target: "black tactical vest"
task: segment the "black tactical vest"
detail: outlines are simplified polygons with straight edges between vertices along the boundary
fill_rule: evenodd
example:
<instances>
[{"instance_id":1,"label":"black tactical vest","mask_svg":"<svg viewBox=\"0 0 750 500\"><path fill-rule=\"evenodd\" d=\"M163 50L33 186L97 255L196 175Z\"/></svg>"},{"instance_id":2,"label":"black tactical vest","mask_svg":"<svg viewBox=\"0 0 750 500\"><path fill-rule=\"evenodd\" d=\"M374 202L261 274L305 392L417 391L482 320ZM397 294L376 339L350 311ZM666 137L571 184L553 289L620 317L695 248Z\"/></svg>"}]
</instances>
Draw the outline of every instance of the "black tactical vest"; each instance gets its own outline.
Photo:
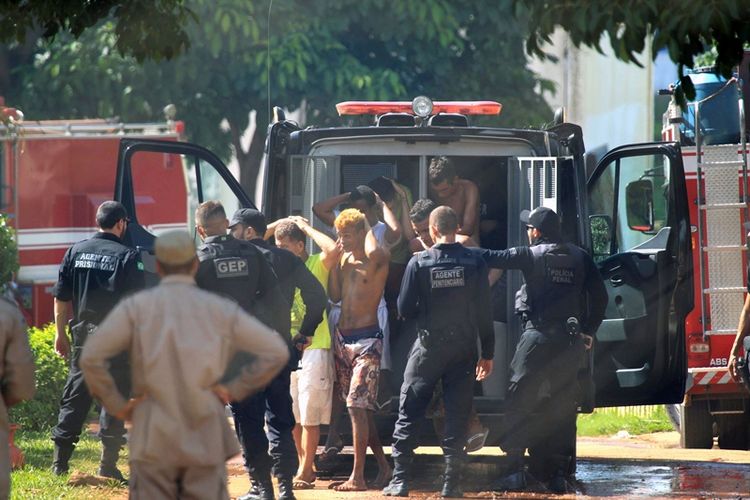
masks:
<instances>
[{"instance_id":1,"label":"black tactical vest","mask_svg":"<svg viewBox=\"0 0 750 500\"><path fill-rule=\"evenodd\" d=\"M259 250L249 242L238 240L230 236L223 236L202 245L196 250L200 264L196 280L201 287L222 295L238 303L246 312L254 313L253 309L256 299L259 278L257 261L264 258Z\"/></svg>"},{"instance_id":2,"label":"black tactical vest","mask_svg":"<svg viewBox=\"0 0 750 500\"><path fill-rule=\"evenodd\" d=\"M573 316L579 319L584 312L584 299L585 265L582 251L575 246L562 243L543 243L531 247L533 266L530 272L524 272L525 283L516 295L515 309L517 313L526 315L528 319L537 324L563 324L569 317Z\"/></svg>"},{"instance_id":3,"label":"black tactical vest","mask_svg":"<svg viewBox=\"0 0 750 500\"><path fill-rule=\"evenodd\" d=\"M417 262L418 269L417 273L420 289L420 314L418 320L419 327L434 332L448 331L473 336L475 331L474 300L472 293L477 287L479 258L466 248L458 246L451 248L432 248L420 253Z\"/></svg>"}]
</instances>

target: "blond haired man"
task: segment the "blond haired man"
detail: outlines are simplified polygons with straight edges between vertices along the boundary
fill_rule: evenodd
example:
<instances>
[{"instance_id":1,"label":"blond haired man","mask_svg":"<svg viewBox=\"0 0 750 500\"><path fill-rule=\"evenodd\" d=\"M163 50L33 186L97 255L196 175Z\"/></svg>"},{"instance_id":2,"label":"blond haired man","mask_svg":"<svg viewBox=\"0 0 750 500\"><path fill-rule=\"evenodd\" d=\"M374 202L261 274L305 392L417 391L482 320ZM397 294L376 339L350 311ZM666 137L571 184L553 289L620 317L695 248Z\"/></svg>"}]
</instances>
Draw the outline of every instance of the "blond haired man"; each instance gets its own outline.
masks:
<instances>
[{"instance_id":1,"label":"blond haired man","mask_svg":"<svg viewBox=\"0 0 750 500\"><path fill-rule=\"evenodd\" d=\"M334 338L334 356L337 379L351 418L354 452L354 465L349 479L335 488L340 491L360 491L367 488L364 478L365 453L368 441L378 462L379 470L374 486L379 488L385 485L390 477L391 469L382 450L373 419L377 396L380 365L383 348L383 336L379 326L377 312L387 278L390 255L388 250L379 245L363 214L357 209L346 209L337 216L334 223L344 253L338 264L332 268L329 280L329 295L332 302L341 301L341 312Z\"/></svg>"}]
</instances>

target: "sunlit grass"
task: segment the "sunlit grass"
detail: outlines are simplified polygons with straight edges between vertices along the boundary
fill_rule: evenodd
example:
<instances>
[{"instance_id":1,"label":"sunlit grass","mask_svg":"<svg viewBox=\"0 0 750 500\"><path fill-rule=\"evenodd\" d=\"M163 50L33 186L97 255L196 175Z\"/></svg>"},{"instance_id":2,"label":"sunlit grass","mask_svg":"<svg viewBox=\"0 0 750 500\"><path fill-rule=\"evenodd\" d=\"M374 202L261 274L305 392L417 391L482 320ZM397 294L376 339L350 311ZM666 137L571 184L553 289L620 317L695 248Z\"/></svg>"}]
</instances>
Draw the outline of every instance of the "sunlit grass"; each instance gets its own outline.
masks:
<instances>
[{"instance_id":1,"label":"sunlit grass","mask_svg":"<svg viewBox=\"0 0 750 500\"><path fill-rule=\"evenodd\" d=\"M22 430L17 432L15 442L23 451L26 461L24 468L12 472L12 483L11 498L40 500L55 499L87 499L127 498L127 487L117 485L113 480L106 486L72 486L67 484L69 475L59 477L53 474L51 470L53 447L49 432L26 432ZM98 469L101 446L99 439L86 433L79 442L70 463L71 473L94 475ZM127 477L127 452L123 450L118 466Z\"/></svg>"},{"instance_id":2,"label":"sunlit grass","mask_svg":"<svg viewBox=\"0 0 750 500\"><path fill-rule=\"evenodd\" d=\"M579 436L591 436L612 435L624 430L633 435L674 430L672 425L663 406L655 406L651 412L645 415L620 415L605 409L596 410L591 414L579 415L577 424Z\"/></svg>"}]
</instances>

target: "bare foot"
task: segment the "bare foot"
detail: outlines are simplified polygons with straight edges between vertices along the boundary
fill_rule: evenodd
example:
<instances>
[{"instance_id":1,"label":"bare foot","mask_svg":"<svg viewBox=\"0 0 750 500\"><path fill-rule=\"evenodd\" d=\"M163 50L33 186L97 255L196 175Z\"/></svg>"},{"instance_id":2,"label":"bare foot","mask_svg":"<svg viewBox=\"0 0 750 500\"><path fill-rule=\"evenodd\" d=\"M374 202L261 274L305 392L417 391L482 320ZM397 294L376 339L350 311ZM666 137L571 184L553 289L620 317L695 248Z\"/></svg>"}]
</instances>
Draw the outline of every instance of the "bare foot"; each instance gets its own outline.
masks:
<instances>
[{"instance_id":1,"label":"bare foot","mask_svg":"<svg viewBox=\"0 0 750 500\"><path fill-rule=\"evenodd\" d=\"M365 491L367 488L367 486L363 479L361 482L357 481L356 482L351 479L344 482L332 484L330 488L336 491L343 491L341 492L349 491Z\"/></svg>"},{"instance_id":2,"label":"bare foot","mask_svg":"<svg viewBox=\"0 0 750 500\"><path fill-rule=\"evenodd\" d=\"M384 464L386 465L380 466L378 474L374 481L371 484L372 488L377 489L382 489L389 484L392 476L392 469L388 463Z\"/></svg>"}]
</instances>

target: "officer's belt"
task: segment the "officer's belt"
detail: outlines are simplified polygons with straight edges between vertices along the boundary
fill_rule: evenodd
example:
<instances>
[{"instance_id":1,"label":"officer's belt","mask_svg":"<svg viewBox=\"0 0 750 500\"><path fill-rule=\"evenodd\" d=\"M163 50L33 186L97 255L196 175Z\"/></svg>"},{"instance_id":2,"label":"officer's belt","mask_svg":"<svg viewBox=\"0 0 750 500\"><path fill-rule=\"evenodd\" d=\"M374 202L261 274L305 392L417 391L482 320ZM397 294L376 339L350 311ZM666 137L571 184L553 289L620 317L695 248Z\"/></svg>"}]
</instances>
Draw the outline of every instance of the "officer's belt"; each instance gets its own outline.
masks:
<instances>
[{"instance_id":1,"label":"officer's belt","mask_svg":"<svg viewBox=\"0 0 750 500\"><path fill-rule=\"evenodd\" d=\"M566 323L566 319L546 320L535 318L531 318L524 314L521 318L522 324L522 329L527 330L533 329L550 333L557 333L568 334Z\"/></svg>"}]
</instances>

